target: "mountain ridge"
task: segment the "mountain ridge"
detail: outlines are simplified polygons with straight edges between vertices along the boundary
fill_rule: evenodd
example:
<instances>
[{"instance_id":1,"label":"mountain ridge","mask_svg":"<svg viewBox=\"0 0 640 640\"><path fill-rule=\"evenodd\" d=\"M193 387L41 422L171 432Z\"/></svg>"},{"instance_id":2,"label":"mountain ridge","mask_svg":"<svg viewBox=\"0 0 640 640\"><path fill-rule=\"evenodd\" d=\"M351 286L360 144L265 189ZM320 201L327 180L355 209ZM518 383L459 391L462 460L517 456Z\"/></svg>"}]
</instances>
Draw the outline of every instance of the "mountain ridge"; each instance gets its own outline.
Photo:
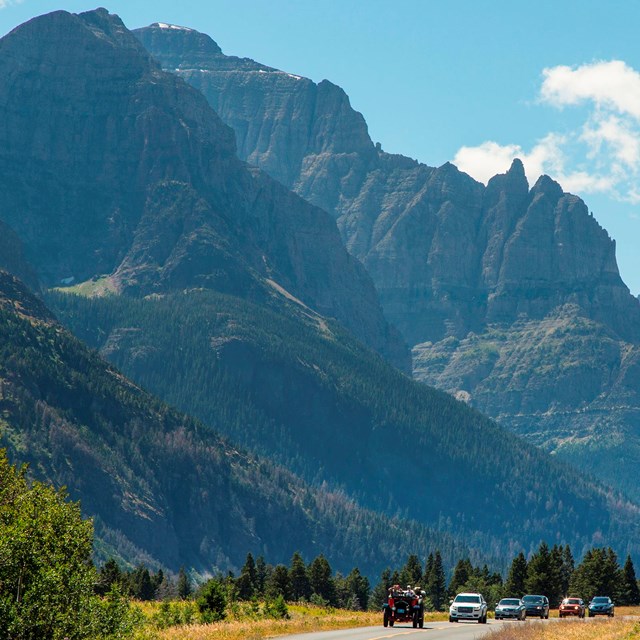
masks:
<instances>
[{"instance_id":1,"label":"mountain ridge","mask_svg":"<svg viewBox=\"0 0 640 640\"><path fill-rule=\"evenodd\" d=\"M387 153L369 139L363 116L352 109L343 90L277 71L247 72L248 63L220 53L191 65L189 34L175 35L170 43L161 29L143 28L134 32L157 59L201 91L221 117L236 133L240 156L261 167L302 196L329 211L337 221L346 248L363 262L375 284L387 317L413 349L413 376L457 395L496 418L506 426L591 471L595 466L601 477L640 498L632 473L619 477L615 454L602 440L601 429L629 437L629 470L640 462L636 450L640 440L635 426L640 394L628 368L624 386L628 409L616 402L620 391L617 374L623 356L608 357L605 349L596 363L588 350L581 354L568 333L565 346L523 353L518 347L519 323L524 318L536 323L539 331L553 317L564 318L571 308L576 329L583 315L591 321L592 337L612 332L619 355L640 344L640 305L621 279L615 259L615 244L579 197L565 193L560 185L545 175L530 186L518 159L507 172L491 178L486 187L447 162L437 169L402 156ZM512 350L527 358L518 370L530 370L511 386L489 360L478 359L465 345L491 341L496 330L503 336L499 350L502 363ZM544 373L556 370L559 358L569 368L581 356L592 365L581 374L581 384L603 398L597 407ZM504 408L523 406L527 419ZM531 401L540 387L547 404ZM317 98L324 89L333 95L332 102ZM564 444L568 422L572 447Z\"/></svg>"}]
</instances>

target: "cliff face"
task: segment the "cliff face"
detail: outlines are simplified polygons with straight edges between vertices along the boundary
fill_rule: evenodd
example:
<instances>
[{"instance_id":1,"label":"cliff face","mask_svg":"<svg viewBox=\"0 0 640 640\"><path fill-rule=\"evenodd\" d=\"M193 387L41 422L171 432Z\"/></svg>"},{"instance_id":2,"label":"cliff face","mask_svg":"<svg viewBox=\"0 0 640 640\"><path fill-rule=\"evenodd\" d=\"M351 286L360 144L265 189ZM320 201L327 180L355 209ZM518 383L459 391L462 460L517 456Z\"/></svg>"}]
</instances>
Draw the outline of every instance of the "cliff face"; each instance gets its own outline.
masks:
<instances>
[{"instance_id":1,"label":"cliff face","mask_svg":"<svg viewBox=\"0 0 640 640\"><path fill-rule=\"evenodd\" d=\"M324 212L293 195L262 172L251 170L236 156L234 133L220 120L201 95L175 76L163 72L117 17L99 10L79 15L58 12L34 19L0 40L0 217L17 235L25 246L25 256L46 286L111 274L114 288L140 296L174 287L206 287L247 296L265 296L265 279L272 280L317 311L339 319L360 338L406 369L407 350L385 321L371 280L360 264L345 252L333 220Z\"/></svg>"},{"instance_id":2,"label":"cliff face","mask_svg":"<svg viewBox=\"0 0 640 640\"><path fill-rule=\"evenodd\" d=\"M451 335L460 337L490 321L513 321L521 312L539 318L561 303L578 302L591 316L610 325L622 336L636 340L640 335L640 306L632 299L617 270L614 242L589 214L582 200L563 192L560 186L544 176L530 190L521 163L517 160L507 174L493 178L486 188L448 163L436 169L402 156L387 154L371 142L363 116L351 108L345 91L327 81L318 83L247 60L224 55L210 38L195 31L163 28L157 24L134 32L159 62L200 90L221 117L236 133L239 154L335 217L348 250L365 264L376 285L388 318L399 327L410 345ZM613 303L625 313L611 313Z\"/></svg>"},{"instance_id":3,"label":"cliff face","mask_svg":"<svg viewBox=\"0 0 640 640\"><path fill-rule=\"evenodd\" d=\"M640 437L637 432L640 398L637 394L638 369L633 364L640 338L640 305L620 279L615 257L615 244L579 199L545 176L530 188L519 160L506 174L495 176L486 187L448 163L435 169L402 156L387 154L371 142L362 116L350 107L346 93L326 80L319 84L253 62L224 55L213 41L195 31L173 32L155 25L135 33L161 64L200 89L222 118L236 132L239 154L334 216L347 249L362 261L373 278L387 317L413 347L415 377L458 395L513 429L635 493L632 468L640 462ZM615 471L619 450L609 445L608 434L617 442L625 442L629 465L624 479ZM548 327L554 326L553 348L543 347ZM209 42L207 56L196 42Z\"/></svg>"}]
</instances>

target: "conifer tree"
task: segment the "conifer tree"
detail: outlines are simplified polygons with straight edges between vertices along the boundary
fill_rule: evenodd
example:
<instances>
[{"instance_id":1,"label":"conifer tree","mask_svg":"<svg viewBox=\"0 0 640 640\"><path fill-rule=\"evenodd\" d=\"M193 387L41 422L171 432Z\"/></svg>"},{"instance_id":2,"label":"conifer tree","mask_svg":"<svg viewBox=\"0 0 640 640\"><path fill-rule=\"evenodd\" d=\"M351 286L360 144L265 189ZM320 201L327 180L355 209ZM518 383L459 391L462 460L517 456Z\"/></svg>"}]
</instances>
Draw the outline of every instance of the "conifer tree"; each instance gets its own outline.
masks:
<instances>
[{"instance_id":1,"label":"conifer tree","mask_svg":"<svg viewBox=\"0 0 640 640\"><path fill-rule=\"evenodd\" d=\"M427 595L436 611L443 611L447 596L446 579L441 554L438 549L433 560L429 579L425 589Z\"/></svg>"},{"instance_id":2,"label":"conifer tree","mask_svg":"<svg viewBox=\"0 0 640 640\"><path fill-rule=\"evenodd\" d=\"M268 570L267 565L263 556L262 555L257 558L256 563L256 595L260 596L264 596L265 592L267 578L268 574Z\"/></svg>"},{"instance_id":3,"label":"conifer tree","mask_svg":"<svg viewBox=\"0 0 640 640\"><path fill-rule=\"evenodd\" d=\"M114 585L122 585L123 575L116 561L111 557L100 569L98 573L98 578L94 590L99 595L104 596L111 590Z\"/></svg>"},{"instance_id":4,"label":"conifer tree","mask_svg":"<svg viewBox=\"0 0 640 640\"><path fill-rule=\"evenodd\" d=\"M390 568L386 568L381 574L379 582L372 591L369 598L369 604L368 608L373 611L381 610L383 604L387 601L388 591L389 587L392 586L392 577Z\"/></svg>"},{"instance_id":5,"label":"conifer tree","mask_svg":"<svg viewBox=\"0 0 640 640\"><path fill-rule=\"evenodd\" d=\"M179 598L183 600L187 599L191 595L192 591L191 581L186 571L184 566L181 566L179 571L177 585L177 593Z\"/></svg>"},{"instance_id":6,"label":"conifer tree","mask_svg":"<svg viewBox=\"0 0 640 640\"><path fill-rule=\"evenodd\" d=\"M546 595L550 600L558 595L554 592L557 588L557 578L549 548L546 542L542 542L539 547L538 551L534 553L529 562L526 583L526 591L531 594L535 594Z\"/></svg>"},{"instance_id":7,"label":"conifer tree","mask_svg":"<svg viewBox=\"0 0 640 640\"><path fill-rule=\"evenodd\" d=\"M473 567L469 559L458 560L456 565L448 588L449 597L455 597L461 587L466 584L473 575L474 572Z\"/></svg>"},{"instance_id":8,"label":"conifer tree","mask_svg":"<svg viewBox=\"0 0 640 640\"><path fill-rule=\"evenodd\" d=\"M563 589L563 550L562 546L554 545L550 553L550 590L548 595L551 608L558 607L565 592Z\"/></svg>"},{"instance_id":9,"label":"conifer tree","mask_svg":"<svg viewBox=\"0 0 640 640\"><path fill-rule=\"evenodd\" d=\"M572 575L575 569L575 564L572 552L569 545L567 543L562 551L562 560L561 579L560 583L561 589L561 594L565 596L569 595L569 586Z\"/></svg>"},{"instance_id":10,"label":"conifer tree","mask_svg":"<svg viewBox=\"0 0 640 640\"><path fill-rule=\"evenodd\" d=\"M640 592L633 563L630 555L628 555L623 568L619 601L620 605L635 606L640 604Z\"/></svg>"},{"instance_id":11,"label":"conifer tree","mask_svg":"<svg viewBox=\"0 0 640 640\"><path fill-rule=\"evenodd\" d=\"M323 555L318 555L312 562L309 568L309 576L312 592L316 594L331 604L335 604L336 596L336 592L335 585L332 578L332 571L328 561Z\"/></svg>"},{"instance_id":12,"label":"conifer tree","mask_svg":"<svg viewBox=\"0 0 640 640\"><path fill-rule=\"evenodd\" d=\"M526 584L528 564L523 552L520 552L513 560L509 570L505 586L505 597L516 597L521 598L527 591Z\"/></svg>"},{"instance_id":13,"label":"conifer tree","mask_svg":"<svg viewBox=\"0 0 640 640\"><path fill-rule=\"evenodd\" d=\"M433 553L430 553L427 559L425 567L425 571L423 577L423 582L425 586L425 590L431 579L433 571L434 565L434 557Z\"/></svg>"},{"instance_id":14,"label":"conifer tree","mask_svg":"<svg viewBox=\"0 0 640 640\"><path fill-rule=\"evenodd\" d=\"M251 553L248 553L246 557L245 563L242 568L240 575L236 581L236 586L238 594L238 598L241 600L249 600L256 594L257 576L257 572L255 562Z\"/></svg>"},{"instance_id":15,"label":"conifer tree","mask_svg":"<svg viewBox=\"0 0 640 640\"><path fill-rule=\"evenodd\" d=\"M361 574L356 566L345 579L345 584L346 590L349 595L348 608L354 610L363 610L367 608L369 598L370 590L369 580Z\"/></svg>"},{"instance_id":16,"label":"conifer tree","mask_svg":"<svg viewBox=\"0 0 640 640\"><path fill-rule=\"evenodd\" d=\"M406 563L400 573L400 584L404 587L407 585L415 586L421 584L423 576L422 567L419 559L417 555L411 554L408 558Z\"/></svg>"},{"instance_id":17,"label":"conifer tree","mask_svg":"<svg viewBox=\"0 0 640 640\"><path fill-rule=\"evenodd\" d=\"M288 568L284 565L281 564L274 567L273 571L268 580L268 584L266 586L266 592L267 596L274 599L281 595L284 600L291 600L291 583Z\"/></svg>"},{"instance_id":18,"label":"conifer tree","mask_svg":"<svg viewBox=\"0 0 640 640\"><path fill-rule=\"evenodd\" d=\"M576 594L586 600L598 595L602 596L606 595L615 600L618 598L623 579L623 573L618 566L616 553L611 549L595 548L587 551L582 561L575 570L570 583L570 590L572 594Z\"/></svg>"},{"instance_id":19,"label":"conifer tree","mask_svg":"<svg viewBox=\"0 0 640 640\"><path fill-rule=\"evenodd\" d=\"M294 601L307 600L311 597L311 587L306 566L302 557L299 552L295 552L292 557L290 567L291 594Z\"/></svg>"}]
</instances>

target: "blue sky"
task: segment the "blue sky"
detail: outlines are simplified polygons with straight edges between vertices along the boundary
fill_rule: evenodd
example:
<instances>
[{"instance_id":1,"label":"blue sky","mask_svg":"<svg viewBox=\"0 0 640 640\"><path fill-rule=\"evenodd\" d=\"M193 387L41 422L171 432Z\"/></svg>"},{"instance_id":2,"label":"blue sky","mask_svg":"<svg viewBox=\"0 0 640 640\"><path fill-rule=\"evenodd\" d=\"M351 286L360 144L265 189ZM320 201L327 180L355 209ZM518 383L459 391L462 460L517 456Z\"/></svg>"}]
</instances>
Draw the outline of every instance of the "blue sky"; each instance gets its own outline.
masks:
<instances>
[{"instance_id":1,"label":"blue sky","mask_svg":"<svg viewBox=\"0 0 640 640\"><path fill-rule=\"evenodd\" d=\"M640 20L640 3L627 2L492 0L241 0L171 1L115 0L105 7L121 16L130 29L161 20L191 27L210 34L226 53L250 57L260 62L319 81L326 77L347 90L353 106L365 115L371 135L386 151L402 153L436 167L450 159L479 180L507 169L514 154L522 158L531 183L542 171L559 180L565 189L583 197L594 215L616 241L618 261L623 278L634 294L640 293L640 124L640 53L637 31ZM95 8L96 4L79 0L0 0L0 34L35 16L58 8L76 12Z\"/></svg>"}]
</instances>

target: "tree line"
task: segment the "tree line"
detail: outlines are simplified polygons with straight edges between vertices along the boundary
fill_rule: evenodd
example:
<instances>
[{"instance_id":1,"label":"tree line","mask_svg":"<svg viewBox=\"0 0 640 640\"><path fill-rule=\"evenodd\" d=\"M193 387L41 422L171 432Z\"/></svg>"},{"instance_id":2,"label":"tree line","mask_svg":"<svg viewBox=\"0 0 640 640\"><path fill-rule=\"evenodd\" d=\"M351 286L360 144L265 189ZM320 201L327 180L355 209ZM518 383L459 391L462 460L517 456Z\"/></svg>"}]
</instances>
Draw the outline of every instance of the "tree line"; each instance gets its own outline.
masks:
<instances>
[{"instance_id":1,"label":"tree line","mask_svg":"<svg viewBox=\"0 0 640 640\"><path fill-rule=\"evenodd\" d=\"M371 589L370 580L355 567L346 575L333 571L326 557L321 554L307 564L299 552L294 553L288 566L284 564L270 565L260 555L256 560L249 552L238 576L232 573L220 574L208 581L193 593L192 583L183 567L175 580L159 571L155 574L140 566L130 571L121 571L112 559L99 570L98 593L106 593L117 583L120 590L140 600L198 597L215 591L220 615L235 602L265 600L269 602L306 601L317 605L355 610L379 610L386 599L388 588L394 584L424 591L426 610L443 611L458 592L481 592L492 606L504 597L521 597L527 593L547 595L552 607L557 607L564 596L573 595L587 600L597 595L609 595L617 605L640 605L640 591L631 556L620 566L616 553L610 548L595 548L588 550L580 563L576 565L570 546L555 545L551 548L543 541L537 550L528 560L522 552L513 558L506 576L490 570L487 565L474 566L468 558L457 560L449 581L440 550L431 553L423 564L417 555L410 554L402 567L383 571L376 585Z\"/></svg>"}]
</instances>

